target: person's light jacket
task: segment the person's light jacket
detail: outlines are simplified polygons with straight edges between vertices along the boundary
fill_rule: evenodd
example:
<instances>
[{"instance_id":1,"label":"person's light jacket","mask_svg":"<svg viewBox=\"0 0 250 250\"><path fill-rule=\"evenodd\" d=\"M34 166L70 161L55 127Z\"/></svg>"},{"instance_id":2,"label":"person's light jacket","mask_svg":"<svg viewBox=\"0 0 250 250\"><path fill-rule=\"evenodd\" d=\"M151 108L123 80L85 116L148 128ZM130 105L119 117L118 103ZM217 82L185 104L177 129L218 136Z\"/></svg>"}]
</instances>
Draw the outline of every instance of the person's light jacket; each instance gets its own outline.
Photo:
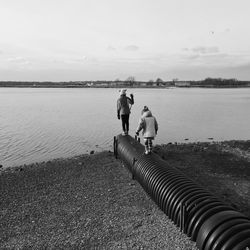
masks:
<instances>
[{"instance_id":1,"label":"person's light jacket","mask_svg":"<svg viewBox=\"0 0 250 250\"><path fill-rule=\"evenodd\" d=\"M158 129L158 124L156 118L153 116L152 115L151 111L148 111L144 112L139 122L138 128L137 128L136 132L139 133L142 129L142 134L144 138L149 138L154 139L155 135L156 136Z\"/></svg>"}]
</instances>

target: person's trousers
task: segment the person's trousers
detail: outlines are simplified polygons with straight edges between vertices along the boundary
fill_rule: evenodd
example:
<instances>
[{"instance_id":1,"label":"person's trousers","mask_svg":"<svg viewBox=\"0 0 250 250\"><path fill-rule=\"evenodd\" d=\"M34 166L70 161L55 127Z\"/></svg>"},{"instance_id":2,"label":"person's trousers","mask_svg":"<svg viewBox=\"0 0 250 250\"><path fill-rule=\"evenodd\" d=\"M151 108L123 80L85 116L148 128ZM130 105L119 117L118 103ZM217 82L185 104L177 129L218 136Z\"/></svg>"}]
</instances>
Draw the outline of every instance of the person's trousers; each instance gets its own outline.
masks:
<instances>
[{"instance_id":1,"label":"person's trousers","mask_svg":"<svg viewBox=\"0 0 250 250\"><path fill-rule=\"evenodd\" d=\"M152 147L153 143L152 142L152 138L144 138L145 147L145 151L147 151L151 152L152 151Z\"/></svg>"},{"instance_id":2,"label":"person's trousers","mask_svg":"<svg viewBox=\"0 0 250 250\"><path fill-rule=\"evenodd\" d=\"M122 128L124 132L128 132L129 130L129 114L122 114L121 116L122 124Z\"/></svg>"}]
</instances>

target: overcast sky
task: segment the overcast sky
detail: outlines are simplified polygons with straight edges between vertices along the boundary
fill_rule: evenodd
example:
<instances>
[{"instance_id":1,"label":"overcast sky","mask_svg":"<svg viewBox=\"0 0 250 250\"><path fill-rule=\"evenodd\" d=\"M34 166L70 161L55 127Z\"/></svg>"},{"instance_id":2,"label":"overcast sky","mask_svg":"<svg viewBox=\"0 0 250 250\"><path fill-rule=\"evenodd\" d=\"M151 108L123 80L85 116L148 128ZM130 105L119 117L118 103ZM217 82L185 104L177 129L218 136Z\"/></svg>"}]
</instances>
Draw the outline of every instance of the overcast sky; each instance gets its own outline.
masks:
<instances>
[{"instance_id":1,"label":"overcast sky","mask_svg":"<svg viewBox=\"0 0 250 250\"><path fill-rule=\"evenodd\" d=\"M250 80L250 14L250 0L245 0L0 0L0 80L46 81L105 80L125 79L132 75L138 80L154 80L159 77L166 81L175 78L182 80L197 80L209 77L235 78L241 80Z\"/></svg>"}]
</instances>

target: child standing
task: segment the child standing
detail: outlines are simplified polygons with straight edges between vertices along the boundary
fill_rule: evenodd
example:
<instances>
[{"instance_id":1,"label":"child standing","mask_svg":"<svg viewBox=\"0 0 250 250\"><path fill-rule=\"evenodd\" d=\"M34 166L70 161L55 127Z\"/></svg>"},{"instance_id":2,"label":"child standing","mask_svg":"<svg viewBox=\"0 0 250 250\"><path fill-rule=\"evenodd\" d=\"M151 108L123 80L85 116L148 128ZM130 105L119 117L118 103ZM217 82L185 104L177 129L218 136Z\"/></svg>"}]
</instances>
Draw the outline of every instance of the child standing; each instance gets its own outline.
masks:
<instances>
[{"instance_id":1,"label":"child standing","mask_svg":"<svg viewBox=\"0 0 250 250\"><path fill-rule=\"evenodd\" d=\"M145 154L150 154L152 151L152 141L155 137L157 133L158 129L158 124L156 119L152 114L152 112L147 108L149 107L145 106L144 107L142 111L142 115L140 119L138 127L136 131L136 135L138 136L140 131L142 130L142 134L144 139L145 147Z\"/></svg>"}]
</instances>

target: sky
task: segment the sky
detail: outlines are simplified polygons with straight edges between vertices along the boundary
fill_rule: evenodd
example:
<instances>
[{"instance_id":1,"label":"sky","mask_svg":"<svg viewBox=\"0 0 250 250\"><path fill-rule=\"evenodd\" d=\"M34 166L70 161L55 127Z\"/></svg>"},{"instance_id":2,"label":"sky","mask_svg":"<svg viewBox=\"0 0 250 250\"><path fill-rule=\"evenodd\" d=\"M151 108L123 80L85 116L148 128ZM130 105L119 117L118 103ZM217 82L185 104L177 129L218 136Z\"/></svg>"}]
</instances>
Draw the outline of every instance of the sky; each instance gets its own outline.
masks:
<instances>
[{"instance_id":1,"label":"sky","mask_svg":"<svg viewBox=\"0 0 250 250\"><path fill-rule=\"evenodd\" d=\"M166 81L174 79L185 80L201 80L208 77L233 78L240 80L250 80L250 14L250 0L244 0L0 0L0 81L69 81L100 80L124 80L131 76L140 81L156 80L160 78Z\"/></svg>"}]
</instances>

